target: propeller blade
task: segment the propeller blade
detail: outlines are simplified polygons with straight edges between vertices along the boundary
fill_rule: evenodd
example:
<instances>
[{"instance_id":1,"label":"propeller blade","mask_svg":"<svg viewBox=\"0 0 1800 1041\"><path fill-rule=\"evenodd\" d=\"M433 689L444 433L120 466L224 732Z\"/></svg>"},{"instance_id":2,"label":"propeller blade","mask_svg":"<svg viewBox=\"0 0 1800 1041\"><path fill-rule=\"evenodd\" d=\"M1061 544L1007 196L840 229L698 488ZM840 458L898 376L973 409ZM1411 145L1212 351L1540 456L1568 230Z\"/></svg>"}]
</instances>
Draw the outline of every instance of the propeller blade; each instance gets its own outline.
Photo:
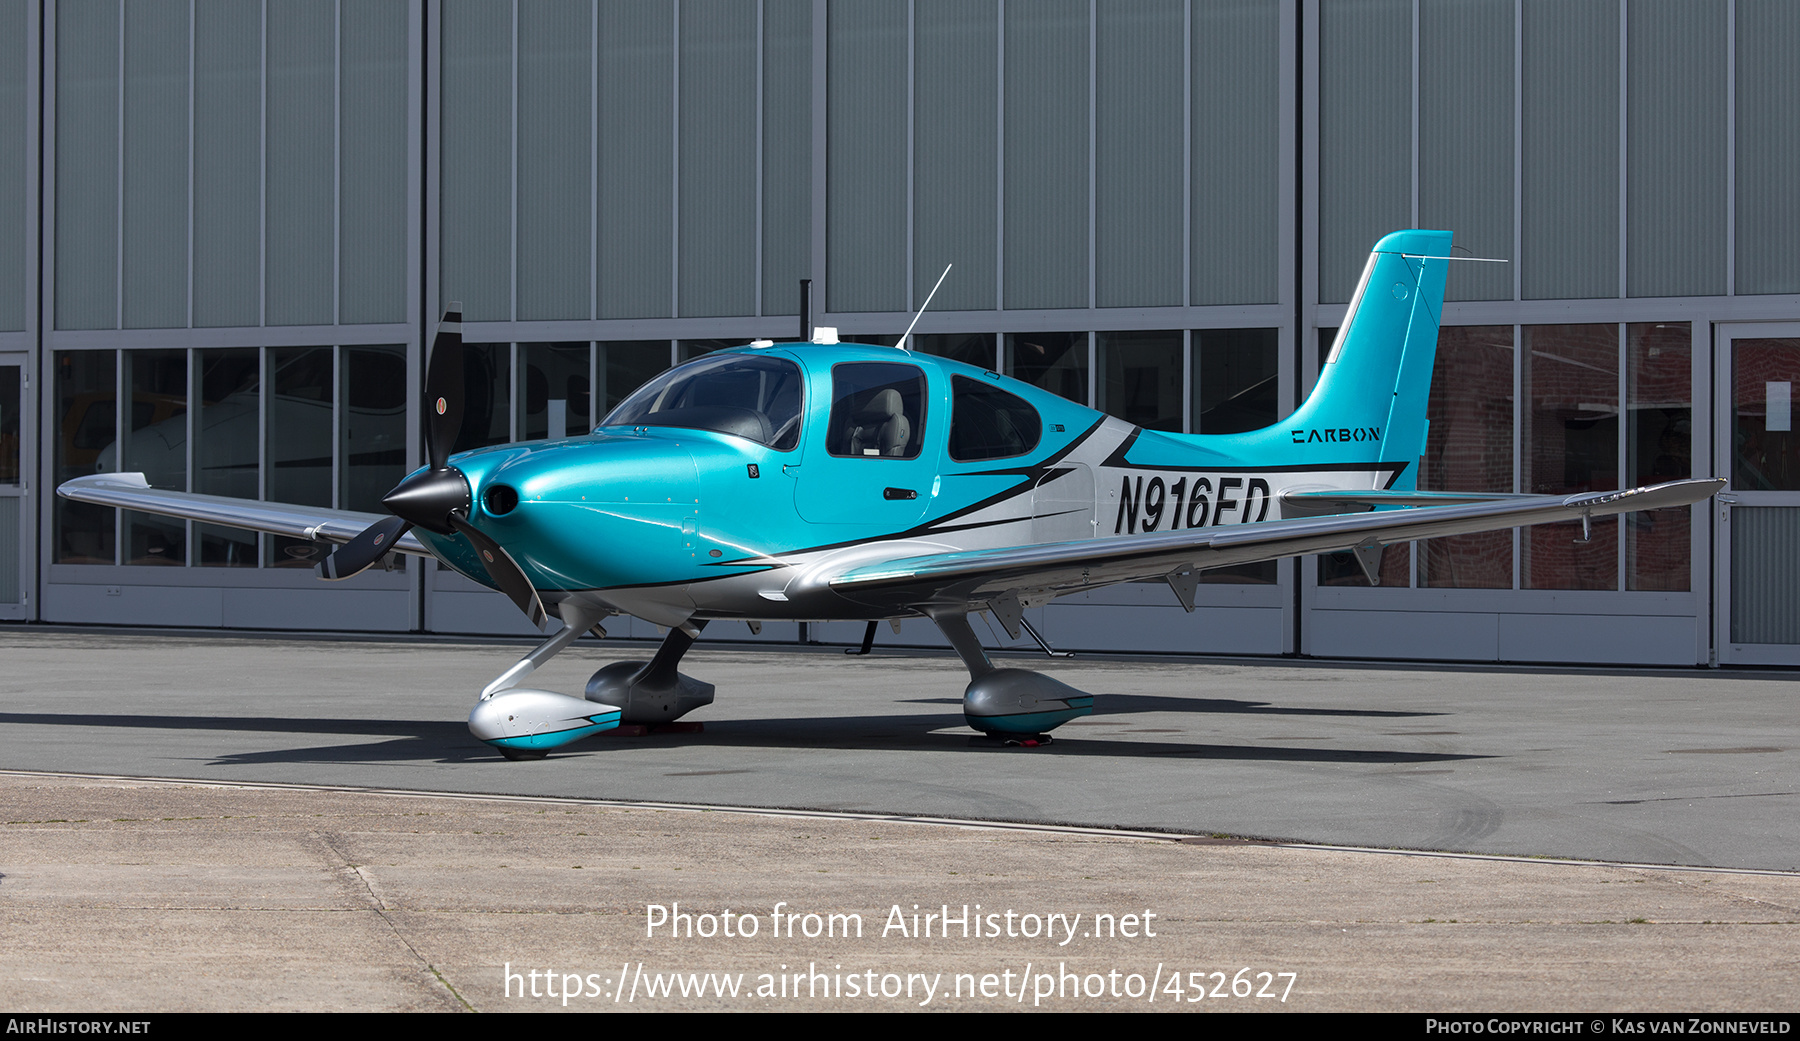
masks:
<instances>
[{"instance_id":1,"label":"propeller blade","mask_svg":"<svg viewBox=\"0 0 1800 1041\"><path fill-rule=\"evenodd\" d=\"M424 438L431 470L444 470L462 424L465 400L464 377L464 356L461 326L461 303L452 302L448 305L433 342L427 369Z\"/></svg>"},{"instance_id":2,"label":"propeller blade","mask_svg":"<svg viewBox=\"0 0 1800 1041\"><path fill-rule=\"evenodd\" d=\"M492 579L540 631L544 629L547 621L547 614L541 600L520 566L500 545L470 524L465 513L459 510L449 514L449 523L473 545Z\"/></svg>"},{"instance_id":3,"label":"propeller blade","mask_svg":"<svg viewBox=\"0 0 1800 1041\"><path fill-rule=\"evenodd\" d=\"M397 516L391 516L371 525L349 542L333 551L317 566L318 576L329 581L346 579L381 561L401 535L413 526L411 522Z\"/></svg>"}]
</instances>

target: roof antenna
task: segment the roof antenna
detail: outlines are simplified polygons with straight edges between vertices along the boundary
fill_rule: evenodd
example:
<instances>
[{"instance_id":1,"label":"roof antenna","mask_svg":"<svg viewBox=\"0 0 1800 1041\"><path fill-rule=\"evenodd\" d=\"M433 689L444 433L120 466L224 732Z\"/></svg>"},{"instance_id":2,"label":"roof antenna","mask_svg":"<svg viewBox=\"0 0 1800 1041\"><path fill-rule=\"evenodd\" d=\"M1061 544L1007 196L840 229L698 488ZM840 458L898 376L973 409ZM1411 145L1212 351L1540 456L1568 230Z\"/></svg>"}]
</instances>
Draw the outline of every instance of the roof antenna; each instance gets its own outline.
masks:
<instances>
[{"instance_id":1,"label":"roof antenna","mask_svg":"<svg viewBox=\"0 0 1800 1041\"><path fill-rule=\"evenodd\" d=\"M945 269L915 316L896 345L901 349L911 351L907 345L911 332L929 305L931 301L947 276L953 264L947 264Z\"/></svg>"},{"instance_id":2,"label":"roof antenna","mask_svg":"<svg viewBox=\"0 0 1800 1041\"><path fill-rule=\"evenodd\" d=\"M800 279L800 302L799 306L800 324L800 342L809 342L813 339L814 331L811 312L811 279Z\"/></svg>"}]
</instances>

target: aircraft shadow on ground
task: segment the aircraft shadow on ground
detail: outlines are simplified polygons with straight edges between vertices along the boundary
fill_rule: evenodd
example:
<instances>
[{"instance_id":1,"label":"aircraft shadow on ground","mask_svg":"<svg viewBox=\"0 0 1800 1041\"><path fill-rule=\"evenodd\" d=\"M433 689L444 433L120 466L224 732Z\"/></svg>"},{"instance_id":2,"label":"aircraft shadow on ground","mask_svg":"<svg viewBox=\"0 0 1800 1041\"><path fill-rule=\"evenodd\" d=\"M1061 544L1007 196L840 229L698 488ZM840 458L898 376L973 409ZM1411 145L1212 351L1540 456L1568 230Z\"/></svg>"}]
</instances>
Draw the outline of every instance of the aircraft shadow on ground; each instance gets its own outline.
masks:
<instances>
[{"instance_id":1,"label":"aircraft shadow on ground","mask_svg":"<svg viewBox=\"0 0 1800 1041\"><path fill-rule=\"evenodd\" d=\"M1128 740L1080 731L1066 731L1055 743L1030 749L1013 748L977 737L957 714L816 717L710 721L703 733L664 733L638 737L603 734L556 750L551 757L597 756L639 748L672 749L699 748L790 750L967 752L1156 760L1181 758L1276 762L1326 762L1395 765L1492 758L1487 755L1369 749L1184 742L1164 739ZM322 719L293 717L23 713L0 713L0 725L49 726L66 731L84 727L119 729L377 737L389 740L234 752L194 758L213 766L286 764L463 763L502 760L497 751L475 739L460 721ZM1191 705L1189 700L1147 697L1136 700Z\"/></svg>"},{"instance_id":2,"label":"aircraft shadow on ground","mask_svg":"<svg viewBox=\"0 0 1800 1041\"><path fill-rule=\"evenodd\" d=\"M1175 713L1218 713L1376 718L1410 718L1449 715L1442 712L1340 708L1289 707L1266 702L1230 699L1123 694L1095 694L1093 718L1140 713L1162 712ZM927 704L962 705L961 698L898 699L899 704Z\"/></svg>"}]
</instances>

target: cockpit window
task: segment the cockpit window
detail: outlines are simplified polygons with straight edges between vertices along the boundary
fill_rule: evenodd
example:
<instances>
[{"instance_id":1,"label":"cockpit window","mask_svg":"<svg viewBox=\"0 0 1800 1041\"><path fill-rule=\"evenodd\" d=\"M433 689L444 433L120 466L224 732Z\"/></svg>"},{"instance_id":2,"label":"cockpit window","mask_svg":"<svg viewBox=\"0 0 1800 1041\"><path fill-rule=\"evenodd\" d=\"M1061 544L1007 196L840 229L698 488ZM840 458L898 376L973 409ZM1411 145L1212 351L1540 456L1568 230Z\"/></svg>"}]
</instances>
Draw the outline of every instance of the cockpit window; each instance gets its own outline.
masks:
<instances>
[{"instance_id":1,"label":"cockpit window","mask_svg":"<svg viewBox=\"0 0 1800 1041\"><path fill-rule=\"evenodd\" d=\"M1009 457L1025 454L1038 446L1043 424L1035 408L1018 396L967 377L953 376L952 381L953 411L949 442L949 455L955 461L972 461Z\"/></svg>"},{"instance_id":2,"label":"cockpit window","mask_svg":"<svg viewBox=\"0 0 1800 1041\"><path fill-rule=\"evenodd\" d=\"M728 354L702 358L666 372L631 394L601 422L600 426L655 426L703 429L746 438L785 452L798 446L803 381L799 366L787 359L762 355Z\"/></svg>"},{"instance_id":3,"label":"cockpit window","mask_svg":"<svg viewBox=\"0 0 1800 1041\"><path fill-rule=\"evenodd\" d=\"M915 459L919 456L924 441L926 381L923 371L915 365L881 362L839 363L832 368L833 404L829 420L827 447L831 456Z\"/></svg>"}]
</instances>

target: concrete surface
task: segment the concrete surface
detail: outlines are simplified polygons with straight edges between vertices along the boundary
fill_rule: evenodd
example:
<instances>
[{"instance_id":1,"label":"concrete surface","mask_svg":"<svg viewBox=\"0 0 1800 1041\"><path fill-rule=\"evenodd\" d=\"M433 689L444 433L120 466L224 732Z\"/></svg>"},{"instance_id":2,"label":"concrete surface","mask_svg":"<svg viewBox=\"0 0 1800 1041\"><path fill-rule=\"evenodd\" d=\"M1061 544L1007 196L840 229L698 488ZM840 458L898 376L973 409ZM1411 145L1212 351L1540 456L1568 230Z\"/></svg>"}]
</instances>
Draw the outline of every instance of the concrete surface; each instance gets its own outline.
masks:
<instances>
[{"instance_id":1,"label":"concrete surface","mask_svg":"<svg viewBox=\"0 0 1800 1041\"><path fill-rule=\"evenodd\" d=\"M686 670L718 685L718 701L688 717L706 722L704 734L588 739L541 763L508 763L468 734L464 722L475 693L523 652L525 645L206 638L0 629L0 768L885 812L1214 833L1341 844L1788 870L1800 867L1800 686L1792 672L1508 670L1267 663L1221 664L1015 659L1096 694L1095 714L1062 727L1052 747L1026 751L971 744L958 701L967 676L950 657L846 657L831 647L815 653L697 649ZM577 693L600 663L646 653L585 639L533 676L534 685Z\"/></svg>"},{"instance_id":2,"label":"concrete surface","mask_svg":"<svg viewBox=\"0 0 1800 1041\"><path fill-rule=\"evenodd\" d=\"M0 776L0 1005L15 1011L268 1010L561 1010L565 988L571 1010L1053 1009L1192 1010L1750 1011L1791 1009L1799 961L1800 877L1416 856L855 820L343 792L264 790L10 774ZM904 935L887 927L898 904L910 935L914 904L921 912L981 907L979 914L1060 915L1055 938L985 937ZM647 935L651 905L694 915L753 914L755 937ZM772 911L861 916L862 937L773 935ZM683 994L670 975L740 983L738 996ZM1137 915L1132 936L1093 937L1094 914ZM776 978L819 971L818 991L781 996ZM844 982L853 977L892 994L870 999Z\"/></svg>"},{"instance_id":3,"label":"concrete surface","mask_svg":"<svg viewBox=\"0 0 1800 1041\"><path fill-rule=\"evenodd\" d=\"M927 980L939 981L927 1008L1016 1008L1048 985L1043 1007L1168 1009L1204 981L1207 997L1184 1007L1326 1010L1791 1010L1800 906L1794 673L1415 668L1284 662L1018 661L1096 694L1096 715L1064 727L1048 749L1008 750L970 743L957 703L965 675L952 659L733 649L695 651L686 670L720 686L703 734L591 739L540 763L507 763L468 735L462 721L475 692L526 645L198 637L0 628L0 947L0 1006L24 1011L236 1009L561 1009L535 972L582 978L570 1008L918 1008ZM892 907L1072 915L1156 913L1154 939L882 936ZM601 799L1084 825L1113 831L1078 833L600 805ZM651 904L694 913L753 913L762 926L755 938L645 936ZM599 664L646 651L584 641L534 676L536 685L575 692ZM784 900L788 911L862 915L862 939L771 936L770 912ZM1219 841L1222 835L1358 846L1628 862L1639 866L1411 856ZM738 997L649 994L674 973L743 974ZM785 967L835 976L836 997L756 997ZM1264 990L1295 980L1286 1000L1226 996L1241 969ZM891 988L912 980L913 998L848 996L847 975ZM1125 992L1160 977L1157 1004Z\"/></svg>"}]
</instances>

